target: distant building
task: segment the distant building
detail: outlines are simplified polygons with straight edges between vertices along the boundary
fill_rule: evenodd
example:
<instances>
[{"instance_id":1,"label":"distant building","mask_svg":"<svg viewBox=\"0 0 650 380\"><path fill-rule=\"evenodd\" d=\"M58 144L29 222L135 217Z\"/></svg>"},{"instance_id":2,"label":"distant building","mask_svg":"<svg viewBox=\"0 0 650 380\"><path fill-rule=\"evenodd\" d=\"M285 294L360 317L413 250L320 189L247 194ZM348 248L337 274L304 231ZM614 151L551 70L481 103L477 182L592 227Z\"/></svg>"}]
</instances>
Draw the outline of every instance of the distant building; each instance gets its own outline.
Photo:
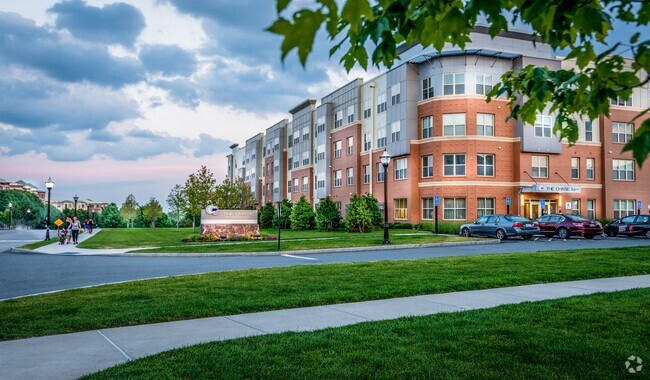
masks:
<instances>
[{"instance_id":1,"label":"distant building","mask_svg":"<svg viewBox=\"0 0 650 380\"><path fill-rule=\"evenodd\" d=\"M91 213L101 212L108 204L107 202L100 202L89 199L83 200L77 200L77 210L81 210L88 211ZM74 210L75 204L74 200L64 200L60 201L51 201L52 206L61 211L65 209Z\"/></svg>"},{"instance_id":2,"label":"distant building","mask_svg":"<svg viewBox=\"0 0 650 380\"><path fill-rule=\"evenodd\" d=\"M26 182L22 180L15 182L11 182L4 179L0 178L0 191L12 190L25 191L29 192L33 194L39 198L42 202L46 203L46 196L45 198L46 191L40 190L34 185Z\"/></svg>"}]
</instances>

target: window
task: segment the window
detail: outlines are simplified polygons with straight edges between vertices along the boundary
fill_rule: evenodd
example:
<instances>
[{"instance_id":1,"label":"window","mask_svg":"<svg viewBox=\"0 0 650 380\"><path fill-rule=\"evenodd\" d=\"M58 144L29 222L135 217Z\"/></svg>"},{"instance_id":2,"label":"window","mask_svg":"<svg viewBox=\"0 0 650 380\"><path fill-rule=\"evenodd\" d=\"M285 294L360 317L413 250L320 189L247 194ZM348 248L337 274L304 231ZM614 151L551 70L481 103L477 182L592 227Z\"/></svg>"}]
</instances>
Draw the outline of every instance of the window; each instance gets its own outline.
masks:
<instances>
[{"instance_id":1,"label":"window","mask_svg":"<svg viewBox=\"0 0 650 380\"><path fill-rule=\"evenodd\" d=\"M542 115L537 115L535 124L534 129L535 137L551 137L551 121L550 116Z\"/></svg>"},{"instance_id":2,"label":"window","mask_svg":"<svg viewBox=\"0 0 650 380\"><path fill-rule=\"evenodd\" d=\"M574 179L579 179L580 177L580 159L577 157L572 157L571 160L571 178Z\"/></svg>"},{"instance_id":3,"label":"window","mask_svg":"<svg viewBox=\"0 0 650 380\"><path fill-rule=\"evenodd\" d=\"M378 148L385 147L386 145L386 127L382 127L377 129L377 142L376 147Z\"/></svg>"},{"instance_id":4,"label":"window","mask_svg":"<svg viewBox=\"0 0 650 380\"><path fill-rule=\"evenodd\" d=\"M443 215L443 219L448 220L466 220L466 198L444 198L443 203L443 209L444 207Z\"/></svg>"},{"instance_id":5,"label":"window","mask_svg":"<svg viewBox=\"0 0 650 380\"><path fill-rule=\"evenodd\" d=\"M288 141L288 146L289 148L293 147L293 140L292 136L289 136Z\"/></svg>"},{"instance_id":6,"label":"window","mask_svg":"<svg viewBox=\"0 0 650 380\"><path fill-rule=\"evenodd\" d=\"M631 123L626 123L612 122L612 143L627 143L631 139L633 132L633 128Z\"/></svg>"},{"instance_id":7,"label":"window","mask_svg":"<svg viewBox=\"0 0 650 380\"><path fill-rule=\"evenodd\" d=\"M444 77L443 89L444 95L464 94L465 92L464 78L464 74L460 73L453 74L445 74Z\"/></svg>"},{"instance_id":8,"label":"window","mask_svg":"<svg viewBox=\"0 0 650 380\"><path fill-rule=\"evenodd\" d=\"M433 83L430 77L425 79L422 82L422 98L423 100L428 99L433 97L434 95Z\"/></svg>"},{"instance_id":9,"label":"window","mask_svg":"<svg viewBox=\"0 0 650 380\"><path fill-rule=\"evenodd\" d=\"M407 199L403 198L399 198L401 199L395 199L394 202L394 213L395 211L394 218L396 220L403 220L407 219L408 215L407 206Z\"/></svg>"},{"instance_id":10,"label":"window","mask_svg":"<svg viewBox=\"0 0 650 380\"><path fill-rule=\"evenodd\" d=\"M347 140L347 155L352 155L353 153L353 137L347 137L346 142Z\"/></svg>"},{"instance_id":11,"label":"window","mask_svg":"<svg viewBox=\"0 0 650 380\"><path fill-rule=\"evenodd\" d=\"M477 216L480 217L486 215L494 214L495 212L495 198L478 198L477 201Z\"/></svg>"},{"instance_id":12,"label":"window","mask_svg":"<svg viewBox=\"0 0 650 380\"><path fill-rule=\"evenodd\" d=\"M422 219L426 220L430 220L434 219L434 199L432 198L422 198Z\"/></svg>"},{"instance_id":13,"label":"window","mask_svg":"<svg viewBox=\"0 0 650 380\"><path fill-rule=\"evenodd\" d=\"M334 142L334 157L336 158L340 158L341 156L342 143L339 139L339 141Z\"/></svg>"},{"instance_id":14,"label":"window","mask_svg":"<svg viewBox=\"0 0 650 380\"><path fill-rule=\"evenodd\" d=\"M400 140L401 121L397 121L392 123L391 124L391 142L396 142Z\"/></svg>"},{"instance_id":15,"label":"window","mask_svg":"<svg viewBox=\"0 0 650 380\"><path fill-rule=\"evenodd\" d=\"M364 184L369 184L370 182L370 167L369 165L365 165L363 166L364 176Z\"/></svg>"},{"instance_id":16,"label":"window","mask_svg":"<svg viewBox=\"0 0 650 380\"><path fill-rule=\"evenodd\" d=\"M302 191L308 191L309 187L309 177L306 176L302 178Z\"/></svg>"},{"instance_id":17,"label":"window","mask_svg":"<svg viewBox=\"0 0 650 380\"><path fill-rule=\"evenodd\" d=\"M299 188L299 180L300 179L297 178L293 179L293 190L294 192L298 192Z\"/></svg>"},{"instance_id":18,"label":"window","mask_svg":"<svg viewBox=\"0 0 650 380\"><path fill-rule=\"evenodd\" d=\"M302 157L302 162L303 166L308 166L310 163L309 151L305 151L307 152L303 152Z\"/></svg>"},{"instance_id":19,"label":"window","mask_svg":"<svg viewBox=\"0 0 650 380\"><path fill-rule=\"evenodd\" d=\"M364 119L372 117L371 116L371 111L372 113L371 106L371 101L369 100L365 100L364 103L364 108L363 115Z\"/></svg>"},{"instance_id":20,"label":"window","mask_svg":"<svg viewBox=\"0 0 650 380\"><path fill-rule=\"evenodd\" d=\"M292 157L289 157L288 160L287 166L287 170L291 170L292 169L292 165L293 161Z\"/></svg>"},{"instance_id":21,"label":"window","mask_svg":"<svg viewBox=\"0 0 650 380\"><path fill-rule=\"evenodd\" d=\"M396 84L391 87L391 105L393 106L399 103L400 101L400 84Z\"/></svg>"},{"instance_id":22,"label":"window","mask_svg":"<svg viewBox=\"0 0 650 380\"><path fill-rule=\"evenodd\" d=\"M426 156L422 156L422 177L424 178L428 178L433 176L433 157L432 155L428 155Z\"/></svg>"},{"instance_id":23,"label":"window","mask_svg":"<svg viewBox=\"0 0 650 380\"><path fill-rule=\"evenodd\" d=\"M477 176L494 176L494 155L490 154L477 154Z\"/></svg>"},{"instance_id":24,"label":"window","mask_svg":"<svg viewBox=\"0 0 650 380\"><path fill-rule=\"evenodd\" d=\"M572 199L571 203L572 207L571 214L573 215L577 215L577 216L581 215L580 210L580 199Z\"/></svg>"},{"instance_id":25,"label":"window","mask_svg":"<svg viewBox=\"0 0 650 380\"><path fill-rule=\"evenodd\" d=\"M353 182L354 178L353 168L349 167L351 168L347 168L347 185L349 186L353 185L354 181Z\"/></svg>"},{"instance_id":26,"label":"window","mask_svg":"<svg viewBox=\"0 0 650 380\"><path fill-rule=\"evenodd\" d=\"M293 157L293 168L298 168L300 165L300 156L299 154L295 154Z\"/></svg>"},{"instance_id":27,"label":"window","mask_svg":"<svg viewBox=\"0 0 650 380\"><path fill-rule=\"evenodd\" d=\"M384 93L377 96L377 113L381 113L386 111L387 107L386 100L386 94Z\"/></svg>"},{"instance_id":28,"label":"window","mask_svg":"<svg viewBox=\"0 0 650 380\"><path fill-rule=\"evenodd\" d=\"M447 154L443 156L444 166L444 176L465 176L465 154Z\"/></svg>"},{"instance_id":29,"label":"window","mask_svg":"<svg viewBox=\"0 0 650 380\"><path fill-rule=\"evenodd\" d=\"M433 136L433 129L432 116L428 116L423 118L422 119L422 139L434 137Z\"/></svg>"},{"instance_id":30,"label":"window","mask_svg":"<svg viewBox=\"0 0 650 380\"><path fill-rule=\"evenodd\" d=\"M325 145L323 144L317 146L317 156L316 160L319 161L324 160L325 158Z\"/></svg>"},{"instance_id":31,"label":"window","mask_svg":"<svg viewBox=\"0 0 650 380\"><path fill-rule=\"evenodd\" d=\"M489 93L492 89L493 82L492 79L492 75L488 74L477 74L476 77L476 94L479 94L483 95Z\"/></svg>"},{"instance_id":32,"label":"window","mask_svg":"<svg viewBox=\"0 0 650 380\"><path fill-rule=\"evenodd\" d=\"M614 218L617 219L622 218L626 216L635 215L635 200L631 199L625 200L618 200L614 199Z\"/></svg>"},{"instance_id":33,"label":"window","mask_svg":"<svg viewBox=\"0 0 650 380\"><path fill-rule=\"evenodd\" d=\"M306 141L309 140L310 136L310 132L309 127L304 127L302 131L302 141Z\"/></svg>"},{"instance_id":34,"label":"window","mask_svg":"<svg viewBox=\"0 0 650 380\"><path fill-rule=\"evenodd\" d=\"M443 114L443 136L466 135L465 116L464 112L457 114Z\"/></svg>"},{"instance_id":35,"label":"window","mask_svg":"<svg viewBox=\"0 0 650 380\"><path fill-rule=\"evenodd\" d=\"M325 186L325 173L318 173L315 177L315 181L316 188L324 188Z\"/></svg>"},{"instance_id":36,"label":"window","mask_svg":"<svg viewBox=\"0 0 650 380\"><path fill-rule=\"evenodd\" d=\"M595 164L595 159L593 158L587 158L586 161L586 179L589 180L594 180L595 174L594 168Z\"/></svg>"},{"instance_id":37,"label":"window","mask_svg":"<svg viewBox=\"0 0 650 380\"><path fill-rule=\"evenodd\" d=\"M377 182L384 182L385 178L385 174L383 165L380 163L378 164L377 165Z\"/></svg>"},{"instance_id":38,"label":"window","mask_svg":"<svg viewBox=\"0 0 650 380\"><path fill-rule=\"evenodd\" d=\"M293 144L295 145L299 144L300 140L300 131L295 131L293 134Z\"/></svg>"},{"instance_id":39,"label":"window","mask_svg":"<svg viewBox=\"0 0 650 380\"><path fill-rule=\"evenodd\" d=\"M537 178L548 178L548 156L532 156L532 177Z\"/></svg>"},{"instance_id":40,"label":"window","mask_svg":"<svg viewBox=\"0 0 650 380\"><path fill-rule=\"evenodd\" d=\"M347 112L347 122L348 124L353 122L354 120L354 106L348 106L347 109L346 114Z\"/></svg>"},{"instance_id":41,"label":"window","mask_svg":"<svg viewBox=\"0 0 650 380\"><path fill-rule=\"evenodd\" d=\"M396 180L405 179L407 178L407 159L405 158L401 158L403 159L398 159L394 160L395 174L395 178Z\"/></svg>"},{"instance_id":42,"label":"window","mask_svg":"<svg viewBox=\"0 0 650 380\"><path fill-rule=\"evenodd\" d=\"M613 162L613 180L630 181L634 180L634 160L618 160L614 159Z\"/></svg>"},{"instance_id":43,"label":"window","mask_svg":"<svg viewBox=\"0 0 650 380\"><path fill-rule=\"evenodd\" d=\"M274 194L278 194L279 192L279 182L277 181L275 181L273 185L273 192Z\"/></svg>"},{"instance_id":44,"label":"window","mask_svg":"<svg viewBox=\"0 0 650 380\"><path fill-rule=\"evenodd\" d=\"M342 127L343 123L343 111L339 111L334 114L334 129Z\"/></svg>"},{"instance_id":45,"label":"window","mask_svg":"<svg viewBox=\"0 0 650 380\"><path fill-rule=\"evenodd\" d=\"M585 124L585 141L593 141L593 128L592 121L586 121Z\"/></svg>"},{"instance_id":46,"label":"window","mask_svg":"<svg viewBox=\"0 0 650 380\"><path fill-rule=\"evenodd\" d=\"M335 170L334 173L334 187L341 187L342 181L342 174L341 170Z\"/></svg>"},{"instance_id":47,"label":"window","mask_svg":"<svg viewBox=\"0 0 650 380\"><path fill-rule=\"evenodd\" d=\"M364 133L364 151L367 151L371 149L371 139L370 134L366 133Z\"/></svg>"},{"instance_id":48,"label":"window","mask_svg":"<svg viewBox=\"0 0 650 380\"><path fill-rule=\"evenodd\" d=\"M595 219L595 199L588 199L587 202L587 218L592 220Z\"/></svg>"},{"instance_id":49,"label":"window","mask_svg":"<svg viewBox=\"0 0 650 380\"><path fill-rule=\"evenodd\" d=\"M611 105L620 106L632 107L632 100L631 96L630 98L626 100L618 96L618 97L610 99L610 103Z\"/></svg>"},{"instance_id":50,"label":"window","mask_svg":"<svg viewBox=\"0 0 650 380\"><path fill-rule=\"evenodd\" d=\"M488 114L477 113L477 130L476 134L486 136L494 136L494 115Z\"/></svg>"}]
</instances>

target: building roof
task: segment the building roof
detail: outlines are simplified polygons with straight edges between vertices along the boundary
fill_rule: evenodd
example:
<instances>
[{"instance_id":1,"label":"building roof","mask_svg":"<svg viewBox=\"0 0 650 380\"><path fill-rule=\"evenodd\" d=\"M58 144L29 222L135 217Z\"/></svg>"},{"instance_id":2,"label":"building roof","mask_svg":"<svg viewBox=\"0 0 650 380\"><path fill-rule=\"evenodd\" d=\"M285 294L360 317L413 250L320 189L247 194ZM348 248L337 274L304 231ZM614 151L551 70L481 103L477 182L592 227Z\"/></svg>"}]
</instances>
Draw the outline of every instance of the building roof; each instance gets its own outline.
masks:
<instances>
[{"instance_id":1,"label":"building roof","mask_svg":"<svg viewBox=\"0 0 650 380\"><path fill-rule=\"evenodd\" d=\"M409 60L408 63L420 64L430 60L444 57L465 56L480 56L513 60L520 57L522 55L517 54L495 51L487 49L468 49L466 50L455 50L445 51L438 53L428 53L419 55Z\"/></svg>"}]
</instances>

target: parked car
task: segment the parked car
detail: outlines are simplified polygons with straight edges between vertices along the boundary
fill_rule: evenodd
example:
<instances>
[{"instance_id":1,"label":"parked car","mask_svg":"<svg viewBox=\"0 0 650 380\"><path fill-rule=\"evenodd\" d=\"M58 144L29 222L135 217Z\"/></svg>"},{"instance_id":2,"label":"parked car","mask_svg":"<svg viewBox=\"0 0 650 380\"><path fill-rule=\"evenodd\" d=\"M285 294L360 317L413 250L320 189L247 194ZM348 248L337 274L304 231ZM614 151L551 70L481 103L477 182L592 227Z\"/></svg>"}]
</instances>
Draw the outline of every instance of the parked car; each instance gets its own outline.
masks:
<instances>
[{"instance_id":1,"label":"parked car","mask_svg":"<svg viewBox=\"0 0 650 380\"><path fill-rule=\"evenodd\" d=\"M547 237L551 237L556 235L562 239L565 239L571 236L583 236L587 239L591 239L603 233L603 226L597 221L588 219L575 215L549 214L536 219L540 227L541 233Z\"/></svg>"},{"instance_id":2,"label":"parked car","mask_svg":"<svg viewBox=\"0 0 650 380\"><path fill-rule=\"evenodd\" d=\"M507 239L512 236L520 236L524 239L530 239L534 235L540 232L538 223L527 218L513 215L486 215L480 217L472 223L461 225L459 231L460 235L468 237L471 236L493 236L501 240Z\"/></svg>"},{"instance_id":3,"label":"parked car","mask_svg":"<svg viewBox=\"0 0 650 380\"><path fill-rule=\"evenodd\" d=\"M632 215L613 221L605 226L605 232L609 237L614 237L618 235L628 236L645 236L646 238L650 238L650 215Z\"/></svg>"}]
</instances>

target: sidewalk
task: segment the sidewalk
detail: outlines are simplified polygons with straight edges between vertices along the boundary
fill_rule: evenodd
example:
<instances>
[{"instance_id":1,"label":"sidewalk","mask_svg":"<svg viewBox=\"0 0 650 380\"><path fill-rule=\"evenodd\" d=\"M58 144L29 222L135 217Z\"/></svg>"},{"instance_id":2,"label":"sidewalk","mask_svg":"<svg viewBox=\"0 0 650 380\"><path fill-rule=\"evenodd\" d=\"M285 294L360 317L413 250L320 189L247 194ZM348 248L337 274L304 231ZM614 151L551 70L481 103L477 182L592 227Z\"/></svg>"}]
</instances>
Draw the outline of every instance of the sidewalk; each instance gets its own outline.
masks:
<instances>
[{"instance_id":1,"label":"sidewalk","mask_svg":"<svg viewBox=\"0 0 650 380\"><path fill-rule=\"evenodd\" d=\"M66 244L62 245L58 244L58 236L56 236L56 230L51 231L53 243L31 250L34 252L44 254L62 254L81 255L122 254L129 250L135 250L138 248L122 249L85 249L79 248L75 245L71 244ZM80 234L77 241L80 243L87 239L91 238L95 234L101 232L100 228L93 229L93 234L86 232Z\"/></svg>"},{"instance_id":2,"label":"sidewalk","mask_svg":"<svg viewBox=\"0 0 650 380\"><path fill-rule=\"evenodd\" d=\"M132 360L175 348L212 341L219 341L251 336L292 331L308 331L350 325L363 322L494 307L501 305L560 298L597 293L650 287L650 275L573 281L431 295L283 310L135 326L108 329L11 341L0 342L0 379L71 379Z\"/></svg>"}]
</instances>

